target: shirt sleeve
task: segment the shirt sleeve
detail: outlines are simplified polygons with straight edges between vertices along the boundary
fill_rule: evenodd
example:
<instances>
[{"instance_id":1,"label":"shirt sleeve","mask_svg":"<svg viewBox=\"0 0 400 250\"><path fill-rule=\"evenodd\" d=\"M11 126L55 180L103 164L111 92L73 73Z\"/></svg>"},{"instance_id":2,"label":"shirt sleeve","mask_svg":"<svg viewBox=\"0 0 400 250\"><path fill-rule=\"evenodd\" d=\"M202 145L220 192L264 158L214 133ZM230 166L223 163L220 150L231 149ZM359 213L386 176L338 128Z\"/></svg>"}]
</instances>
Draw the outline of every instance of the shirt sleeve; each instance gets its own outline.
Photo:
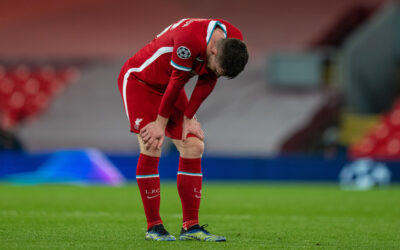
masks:
<instances>
[{"instance_id":1,"label":"shirt sleeve","mask_svg":"<svg viewBox=\"0 0 400 250\"><path fill-rule=\"evenodd\" d=\"M158 114L168 119L170 115L173 108L182 89L192 76L191 72L193 64L201 49L200 50L199 40L196 35L189 32L179 31L174 35L174 40L173 51L171 57L171 64L173 68L169 82L166 90L161 101L159 109Z\"/></svg>"},{"instance_id":2,"label":"shirt sleeve","mask_svg":"<svg viewBox=\"0 0 400 250\"><path fill-rule=\"evenodd\" d=\"M159 109L158 114L162 116L162 117L169 118L169 117L182 89L187 82L188 82L191 77L191 76L190 72L178 70L179 69L174 69L172 72L168 85L164 94L161 101Z\"/></svg>"},{"instance_id":3,"label":"shirt sleeve","mask_svg":"<svg viewBox=\"0 0 400 250\"><path fill-rule=\"evenodd\" d=\"M196 57L200 54L201 46L199 43L199 40L195 34L191 35L191 32L182 32L177 33L174 37L174 43L173 50L171 58L171 65L175 68L182 71L191 71Z\"/></svg>"},{"instance_id":4,"label":"shirt sleeve","mask_svg":"<svg viewBox=\"0 0 400 250\"><path fill-rule=\"evenodd\" d=\"M204 75L199 77L195 87L190 98L188 105L186 108L184 113L186 117L190 119L194 116L201 104L210 94L216 85L217 79L214 75L210 74L206 75Z\"/></svg>"}]
</instances>

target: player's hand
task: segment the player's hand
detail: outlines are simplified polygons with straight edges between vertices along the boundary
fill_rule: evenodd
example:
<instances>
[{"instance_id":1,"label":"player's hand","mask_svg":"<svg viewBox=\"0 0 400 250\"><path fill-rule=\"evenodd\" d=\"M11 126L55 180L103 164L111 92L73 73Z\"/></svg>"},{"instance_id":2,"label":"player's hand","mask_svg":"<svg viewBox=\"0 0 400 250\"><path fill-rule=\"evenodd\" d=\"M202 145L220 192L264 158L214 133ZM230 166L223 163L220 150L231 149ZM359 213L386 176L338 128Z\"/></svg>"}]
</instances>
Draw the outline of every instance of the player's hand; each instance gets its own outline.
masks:
<instances>
[{"instance_id":1,"label":"player's hand","mask_svg":"<svg viewBox=\"0 0 400 250\"><path fill-rule=\"evenodd\" d=\"M164 135L165 127L163 127L157 120L153 122L151 122L144 127L140 130L140 134L146 147L146 150L150 150L151 151L156 150L160 150L163 142L164 140Z\"/></svg>"},{"instance_id":2,"label":"player's hand","mask_svg":"<svg viewBox=\"0 0 400 250\"><path fill-rule=\"evenodd\" d=\"M200 126L200 124L194 116L192 119L188 119L187 117L184 117L182 133L182 141L185 142L188 134L190 133L193 134L203 141L204 138L204 133Z\"/></svg>"}]
</instances>

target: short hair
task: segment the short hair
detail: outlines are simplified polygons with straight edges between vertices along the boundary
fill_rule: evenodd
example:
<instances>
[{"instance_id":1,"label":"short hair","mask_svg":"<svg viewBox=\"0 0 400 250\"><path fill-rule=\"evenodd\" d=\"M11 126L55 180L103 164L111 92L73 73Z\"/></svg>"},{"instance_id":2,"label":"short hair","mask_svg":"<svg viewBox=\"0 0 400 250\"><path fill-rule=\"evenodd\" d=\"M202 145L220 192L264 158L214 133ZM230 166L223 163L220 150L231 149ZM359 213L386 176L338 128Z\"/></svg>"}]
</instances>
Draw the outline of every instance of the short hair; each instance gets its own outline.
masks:
<instances>
[{"instance_id":1,"label":"short hair","mask_svg":"<svg viewBox=\"0 0 400 250\"><path fill-rule=\"evenodd\" d=\"M221 52L218 56L218 62L223 70L224 71L224 75L231 79L236 77L239 73L243 71L244 68L248 61L248 56L249 58L247 47L241 40L233 38L228 38L226 39L221 39L220 41L219 48Z\"/></svg>"}]
</instances>

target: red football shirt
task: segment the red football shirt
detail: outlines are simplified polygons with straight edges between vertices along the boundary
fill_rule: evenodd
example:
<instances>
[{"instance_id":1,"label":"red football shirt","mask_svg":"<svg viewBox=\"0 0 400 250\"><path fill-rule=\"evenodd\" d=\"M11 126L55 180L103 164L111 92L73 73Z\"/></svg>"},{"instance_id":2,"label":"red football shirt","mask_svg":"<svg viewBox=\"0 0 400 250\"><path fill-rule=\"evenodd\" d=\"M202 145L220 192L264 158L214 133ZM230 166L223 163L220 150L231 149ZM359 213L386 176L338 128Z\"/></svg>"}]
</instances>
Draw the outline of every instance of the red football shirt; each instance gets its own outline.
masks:
<instances>
[{"instance_id":1,"label":"red football shirt","mask_svg":"<svg viewBox=\"0 0 400 250\"><path fill-rule=\"evenodd\" d=\"M227 38L236 38L242 40L242 34L238 29L228 22L220 19L205 19L185 18L169 26L159 34L152 41L139 51L131 58L127 62L128 71L157 91L164 92L163 98L160 105L159 114L164 117L168 118L181 90L188 81L194 75L199 75L198 80L185 111L185 116L189 118L193 117L200 105L213 89L217 80L217 76L210 70L208 70L207 65L206 49L214 30L218 27L223 30Z\"/></svg>"}]
</instances>

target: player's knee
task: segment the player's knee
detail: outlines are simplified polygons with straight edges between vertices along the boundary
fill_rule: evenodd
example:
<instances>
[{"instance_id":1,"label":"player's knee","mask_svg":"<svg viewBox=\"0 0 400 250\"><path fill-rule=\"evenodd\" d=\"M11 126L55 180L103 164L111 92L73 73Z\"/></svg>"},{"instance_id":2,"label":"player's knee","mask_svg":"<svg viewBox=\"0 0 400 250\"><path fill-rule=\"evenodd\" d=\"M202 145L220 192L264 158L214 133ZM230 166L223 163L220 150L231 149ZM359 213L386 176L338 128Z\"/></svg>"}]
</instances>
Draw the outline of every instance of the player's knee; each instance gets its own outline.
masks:
<instances>
[{"instance_id":1,"label":"player's knee","mask_svg":"<svg viewBox=\"0 0 400 250\"><path fill-rule=\"evenodd\" d=\"M181 157L186 158L197 158L201 157L204 151L204 142L199 139L196 137L190 137L182 144L182 148L180 150Z\"/></svg>"},{"instance_id":2,"label":"player's knee","mask_svg":"<svg viewBox=\"0 0 400 250\"><path fill-rule=\"evenodd\" d=\"M143 154L154 157L160 157L161 153L161 149L147 149L146 145L142 139L138 134L137 137L139 143L140 149L140 153Z\"/></svg>"},{"instance_id":3,"label":"player's knee","mask_svg":"<svg viewBox=\"0 0 400 250\"><path fill-rule=\"evenodd\" d=\"M149 150L141 148L140 151L141 154L143 154L154 157L160 157L161 155L161 150L155 149L157 150Z\"/></svg>"}]
</instances>

